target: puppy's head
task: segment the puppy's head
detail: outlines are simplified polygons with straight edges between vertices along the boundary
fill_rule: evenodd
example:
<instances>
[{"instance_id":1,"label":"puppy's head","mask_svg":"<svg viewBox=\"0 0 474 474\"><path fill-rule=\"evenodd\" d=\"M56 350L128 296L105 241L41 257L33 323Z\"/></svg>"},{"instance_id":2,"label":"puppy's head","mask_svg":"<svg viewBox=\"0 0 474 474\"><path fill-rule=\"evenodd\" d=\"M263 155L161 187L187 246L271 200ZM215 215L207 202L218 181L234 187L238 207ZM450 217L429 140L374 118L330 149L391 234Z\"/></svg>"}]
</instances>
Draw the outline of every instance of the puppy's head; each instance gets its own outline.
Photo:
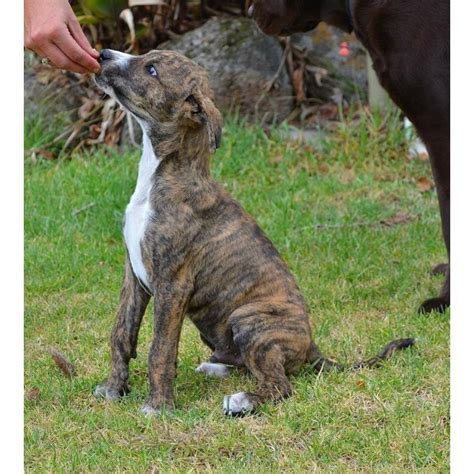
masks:
<instances>
[{"instance_id":1,"label":"puppy's head","mask_svg":"<svg viewBox=\"0 0 474 474\"><path fill-rule=\"evenodd\" d=\"M119 102L123 108L131 112L149 133L166 130L167 135L174 134L173 140L180 140L187 132L202 129L207 133L211 153L219 146L222 118L212 99L212 93L205 70L189 59L178 53L170 51L153 51L140 56L134 56L111 50L103 50L100 54L101 72L95 76L95 81L101 89Z\"/></svg>"}]
</instances>

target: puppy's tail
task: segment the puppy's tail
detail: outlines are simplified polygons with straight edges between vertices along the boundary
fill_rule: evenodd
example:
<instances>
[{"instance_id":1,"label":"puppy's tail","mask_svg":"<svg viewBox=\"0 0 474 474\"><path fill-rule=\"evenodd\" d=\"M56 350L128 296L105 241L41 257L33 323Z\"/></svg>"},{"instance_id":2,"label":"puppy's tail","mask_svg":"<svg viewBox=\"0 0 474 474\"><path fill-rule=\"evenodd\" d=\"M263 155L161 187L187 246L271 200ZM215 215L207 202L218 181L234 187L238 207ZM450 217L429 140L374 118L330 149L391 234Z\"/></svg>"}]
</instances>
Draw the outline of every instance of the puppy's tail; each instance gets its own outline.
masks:
<instances>
[{"instance_id":1,"label":"puppy's tail","mask_svg":"<svg viewBox=\"0 0 474 474\"><path fill-rule=\"evenodd\" d=\"M384 361L391 357L396 351L408 348L414 345L416 342L416 338L405 338L396 340L395 340L386 345L379 354L365 361L361 361L351 365L346 366L338 363L333 360L323 356L316 345L312 343L309 354L308 361L314 368L315 371L320 372L327 372L333 370L339 371L350 370L357 370L363 368L373 368L380 367Z\"/></svg>"}]
</instances>

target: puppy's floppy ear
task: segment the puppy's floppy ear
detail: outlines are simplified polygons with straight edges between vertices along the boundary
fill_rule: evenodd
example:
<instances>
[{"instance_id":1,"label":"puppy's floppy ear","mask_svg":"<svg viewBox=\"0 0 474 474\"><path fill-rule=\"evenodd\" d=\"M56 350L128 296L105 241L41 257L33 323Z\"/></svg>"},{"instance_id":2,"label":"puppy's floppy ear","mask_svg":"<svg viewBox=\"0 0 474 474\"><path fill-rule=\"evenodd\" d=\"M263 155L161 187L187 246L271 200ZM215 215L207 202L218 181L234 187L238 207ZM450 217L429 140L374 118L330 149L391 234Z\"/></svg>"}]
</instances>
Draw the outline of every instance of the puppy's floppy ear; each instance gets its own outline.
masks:
<instances>
[{"instance_id":1,"label":"puppy's floppy ear","mask_svg":"<svg viewBox=\"0 0 474 474\"><path fill-rule=\"evenodd\" d=\"M194 122L206 126L209 142L209 147L212 154L219 146L221 138L222 126L222 117L219 111L209 97L205 96L199 91L198 91L186 97L187 109L185 115Z\"/></svg>"}]
</instances>

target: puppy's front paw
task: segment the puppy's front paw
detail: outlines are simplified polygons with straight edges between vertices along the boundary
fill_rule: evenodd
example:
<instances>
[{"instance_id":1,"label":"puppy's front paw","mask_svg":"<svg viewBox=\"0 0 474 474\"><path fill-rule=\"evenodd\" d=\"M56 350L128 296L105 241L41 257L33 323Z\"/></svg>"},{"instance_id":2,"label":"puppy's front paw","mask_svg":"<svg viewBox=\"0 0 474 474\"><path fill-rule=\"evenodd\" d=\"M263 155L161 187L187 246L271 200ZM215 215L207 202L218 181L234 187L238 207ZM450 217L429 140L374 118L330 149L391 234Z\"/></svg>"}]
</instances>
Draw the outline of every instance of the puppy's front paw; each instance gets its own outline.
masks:
<instances>
[{"instance_id":1,"label":"puppy's front paw","mask_svg":"<svg viewBox=\"0 0 474 474\"><path fill-rule=\"evenodd\" d=\"M225 396L223 402L223 407L224 415L233 416L235 417L240 416L244 416L250 414L254 412L258 405L258 397L252 394L244 392L240 392L234 394Z\"/></svg>"},{"instance_id":2,"label":"puppy's front paw","mask_svg":"<svg viewBox=\"0 0 474 474\"><path fill-rule=\"evenodd\" d=\"M163 413L170 412L174 407L173 400L165 397L148 397L144 404L140 410L142 414L148 417L152 417Z\"/></svg>"},{"instance_id":3,"label":"puppy's front paw","mask_svg":"<svg viewBox=\"0 0 474 474\"><path fill-rule=\"evenodd\" d=\"M129 393L129 389L126 385L121 388L118 388L113 386L107 382L98 385L94 391L94 396L98 398L103 398L109 401L113 401L118 399Z\"/></svg>"},{"instance_id":4,"label":"puppy's front paw","mask_svg":"<svg viewBox=\"0 0 474 474\"><path fill-rule=\"evenodd\" d=\"M140 412L141 411L146 417L152 418L151 417L159 415L161 412L161 410L159 409L154 408L151 406L147 404L144 404L141 408Z\"/></svg>"}]
</instances>

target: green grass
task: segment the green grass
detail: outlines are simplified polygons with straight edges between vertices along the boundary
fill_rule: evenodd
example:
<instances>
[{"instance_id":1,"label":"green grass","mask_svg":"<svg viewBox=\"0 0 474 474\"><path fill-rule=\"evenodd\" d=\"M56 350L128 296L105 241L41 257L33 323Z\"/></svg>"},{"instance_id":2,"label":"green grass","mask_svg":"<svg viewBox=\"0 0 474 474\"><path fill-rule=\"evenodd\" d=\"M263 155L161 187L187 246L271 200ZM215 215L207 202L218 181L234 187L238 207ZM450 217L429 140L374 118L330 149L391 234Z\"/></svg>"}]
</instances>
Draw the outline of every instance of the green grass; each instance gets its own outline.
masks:
<instances>
[{"instance_id":1,"label":"green grass","mask_svg":"<svg viewBox=\"0 0 474 474\"><path fill-rule=\"evenodd\" d=\"M417 336L418 347L396 355L382 369L317 376L307 368L293 378L294 396L278 405L266 404L258 415L242 419L225 419L221 413L223 395L255 387L252 377L239 372L224 380L207 380L193 369L209 355L191 324L186 321L181 341L175 390L176 410L155 419L145 419L138 410L147 394L147 353L152 335L151 313L148 309L140 336L137 361L131 361L131 395L116 405L93 399L92 390L107 374L109 363L108 341L119 293L124 255L121 228L124 208L134 188L139 153L120 154L104 148L90 155L52 162L25 160L25 266L26 296L25 329L25 393L36 387L40 392L35 400L25 399L25 463L27 472L252 472L449 472L449 315L418 316L415 309L425 297L435 295L442 281L429 275L430 266L445 260L434 191L421 193L415 183L420 176L431 176L427 162L407 159L407 147L395 116L386 117L367 117L338 126L319 144L317 151L265 134L257 128L230 121L225 127L223 144L213 159L213 173L259 222L290 266L308 303L316 340L325 353L345 362L376 353L391 338ZM49 352L52 347L61 349L77 366L77 376L68 381L54 365ZM349 224L385 220L401 211L416 217L410 223L390 227ZM26 146L33 147L42 134L27 125ZM72 212L91 203L96 203L78 214ZM336 226L316 228L320 224Z\"/></svg>"}]
</instances>

